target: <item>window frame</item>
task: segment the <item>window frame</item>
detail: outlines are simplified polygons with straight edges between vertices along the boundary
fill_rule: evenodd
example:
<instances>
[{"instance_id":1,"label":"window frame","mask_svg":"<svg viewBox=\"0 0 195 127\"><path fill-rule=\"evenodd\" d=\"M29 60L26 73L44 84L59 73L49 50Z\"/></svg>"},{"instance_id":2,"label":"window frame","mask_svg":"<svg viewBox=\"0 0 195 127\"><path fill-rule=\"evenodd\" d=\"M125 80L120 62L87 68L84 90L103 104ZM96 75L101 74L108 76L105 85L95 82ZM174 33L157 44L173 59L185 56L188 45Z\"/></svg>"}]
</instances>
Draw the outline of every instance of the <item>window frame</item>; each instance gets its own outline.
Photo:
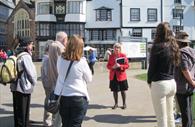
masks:
<instances>
[{"instance_id":1,"label":"window frame","mask_svg":"<svg viewBox=\"0 0 195 127\"><path fill-rule=\"evenodd\" d=\"M179 19L177 18L181 19L179 18L183 19L183 14L184 10L182 9L174 9L176 8L172 9L173 19Z\"/></svg>"},{"instance_id":2,"label":"window frame","mask_svg":"<svg viewBox=\"0 0 195 127\"><path fill-rule=\"evenodd\" d=\"M116 29L90 29L89 32L89 40L92 41L115 41L116 39Z\"/></svg>"},{"instance_id":3,"label":"window frame","mask_svg":"<svg viewBox=\"0 0 195 127\"><path fill-rule=\"evenodd\" d=\"M142 28L132 28L132 36L135 37L142 37L143 36L143 32ZM140 34L139 32L136 32L136 30L140 30Z\"/></svg>"},{"instance_id":4,"label":"window frame","mask_svg":"<svg viewBox=\"0 0 195 127\"><path fill-rule=\"evenodd\" d=\"M103 9L96 9L96 21L112 21L112 10L110 9L105 9L107 8Z\"/></svg>"},{"instance_id":5,"label":"window frame","mask_svg":"<svg viewBox=\"0 0 195 127\"><path fill-rule=\"evenodd\" d=\"M68 1L66 7L67 5L66 9L66 13L69 14L83 14L84 13L83 6L83 1Z\"/></svg>"},{"instance_id":6,"label":"window frame","mask_svg":"<svg viewBox=\"0 0 195 127\"><path fill-rule=\"evenodd\" d=\"M52 2L40 2L36 5L38 6L37 9L37 15L42 15L49 14L53 14L54 12L54 6ZM45 9L42 7L45 6L46 7L46 3L48 5L47 8L48 6L47 10L45 10L41 12L41 9ZM43 5L41 5L42 3ZM44 5L44 4L45 4L45 5Z\"/></svg>"},{"instance_id":7,"label":"window frame","mask_svg":"<svg viewBox=\"0 0 195 127\"><path fill-rule=\"evenodd\" d=\"M157 9L155 8L148 8L147 11L147 21L150 22L156 22L157 20ZM150 13L150 11L156 11L154 13ZM151 19L151 17L152 17L152 18ZM153 17L154 17L154 18L153 19Z\"/></svg>"},{"instance_id":8,"label":"window frame","mask_svg":"<svg viewBox=\"0 0 195 127\"><path fill-rule=\"evenodd\" d=\"M130 8L130 21L140 21L140 8ZM136 10L137 11L135 15L135 12L133 15L133 11ZM137 17L139 18L134 18Z\"/></svg>"}]
</instances>

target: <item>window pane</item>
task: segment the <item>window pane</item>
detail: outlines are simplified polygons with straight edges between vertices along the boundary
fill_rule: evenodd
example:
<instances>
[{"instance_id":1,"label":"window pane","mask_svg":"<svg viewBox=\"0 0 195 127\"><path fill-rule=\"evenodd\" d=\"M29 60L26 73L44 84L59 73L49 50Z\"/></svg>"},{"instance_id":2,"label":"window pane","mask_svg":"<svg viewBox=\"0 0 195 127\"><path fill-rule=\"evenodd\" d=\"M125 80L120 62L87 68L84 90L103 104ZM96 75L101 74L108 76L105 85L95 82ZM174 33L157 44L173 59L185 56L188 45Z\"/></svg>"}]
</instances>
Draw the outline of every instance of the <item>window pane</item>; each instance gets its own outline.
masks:
<instances>
[{"instance_id":1,"label":"window pane","mask_svg":"<svg viewBox=\"0 0 195 127\"><path fill-rule=\"evenodd\" d=\"M142 29L138 28L134 28L132 32L133 32L132 35L132 36L137 37L142 37Z\"/></svg>"},{"instance_id":2,"label":"window pane","mask_svg":"<svg viewBox=\"0 0 195 127\"><path fill-rule=\"evenodd\" d=\"M38 3L38 14L51 14L53 12L53 8L52 4L48 2L49 3L45 2L41 2L43 3Z\"/></svg>"},{"instance_id":3,"label":"window pane","mask_svg":"<svg viewBox=\"0 0 195 127\"><path fill-rule=\"evenodd\" d=\"M133 21L140 21L140 9L138 8L131 8L130 11L130 20Z\"/></svg>"},{"instance_id":4,"label":"window pane","mask_svg":"<svg viewBox=\"0 0 195 127\"><path fill-rule=\"evenodd\" d=\"M176 19L174 18L179 18L183 19L183 10L181 9L173 9L173 18Z\"/></svg>"},{"instance_id":5,"label":"window pane","mask_svg":"<svg viewBox=\"0 0 195 127\"><path fill-rule=\"evenodd\" d=\"M96 10L96 21L111 21L112 19L112 14L111 10L105 9L99 9L101 10Z\"/></svg>"},{"instance_id":6,"label":"window pane","mask_svg":"<svg viewBox=\"0 0 195 127\"><path fill-rule=\"evenodd\" d=\"M148 9L148 21L157 21L157 9Z\"/></svg>"},{"instance_id":7,"label":"window pane","mask_svg":"<svg viewBox=\"0 0 195 127\"><path fill-rule=\"evenodd\" d=\"M83 2L79 1L68 1L67 9L67 13L79 14L83 13Z\"/></svg>"}]
</instances>

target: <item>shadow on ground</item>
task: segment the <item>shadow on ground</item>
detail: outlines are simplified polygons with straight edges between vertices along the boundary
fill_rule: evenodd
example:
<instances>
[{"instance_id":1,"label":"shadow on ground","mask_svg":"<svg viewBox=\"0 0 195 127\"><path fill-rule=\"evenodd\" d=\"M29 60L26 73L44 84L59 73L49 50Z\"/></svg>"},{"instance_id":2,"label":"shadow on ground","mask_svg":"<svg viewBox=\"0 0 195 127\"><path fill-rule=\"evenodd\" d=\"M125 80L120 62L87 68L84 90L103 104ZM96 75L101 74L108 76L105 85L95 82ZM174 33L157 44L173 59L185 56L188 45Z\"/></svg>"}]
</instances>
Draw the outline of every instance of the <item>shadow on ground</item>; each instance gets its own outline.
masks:
<instances>
[{"instance_id":1,"label":"shadow on ground","mask_svg":"<svg viewBox=\"0 0 195 127\"><path fill-rule=\"evenodd\" d=\"M33 103L31 105L30 103L30 108L40 108L45 107L41 104L37 104ZM13 107L13 104L11 103L6 103L2 104L2 105L10 107ZM1 110L0 109L0 111L1 111Z\"/></svg>"},{"instance_id":2,"label":"shadow on ground","mask_svg":"<svg viewBox=\"0 0 195 127\"><path fill-rule=\"evenodd\" d=\"M3 115L8 114L13 114L13 112L12 111L8 111L2 108L0 108L0 114L5 114Z\"/></svg>"},{"instance_id":3,"label":"shadow on ground","mask_svg":"<svg viewBox=\"0 0 195 127\"><path fill-rule=\"evenodd\" d=\"M43 124L43 122L41 121L34 121L30 120L30 122L28 123L30 123L29 127L44 127Z\"/></svg>"},{"instance_id":4,"label":"shadow on ground","mask_svg":"<svg viewBox=\"0 0 195 127\"><path fill-rule=\"evenodd\" d=\"M92 109L103 109L110 108L110 106L107 106L95 104L89 104L88 108L89 110Z\"/></svg>"},{"instance_id":5,"label":"shadow on ground","mask_svg":"<svg viewBox=\"0 0 195 127\"><path fill-rule=\"evenodd\" d=\"M156 122L156 120L155 116L125 116L113 114L108 114L104 115L94 115L96 116L92 117L91 118L86 116L85 119L86 120L90 120L92 119L98 122L105 123L120 124L136 123L147 123Z\"/></svg>"},{"instance_id":6,"label":"shadow on ground","mask_svg":"<svg viewBox=\"0 0 195 127\"><path fill-rule=\"evenodd\" d=\"M13 122L14 124L13 118L14 120L13 116L14 115L10 116L0 117L0 127L13 127ZM0 113L1 113L1 112L0 111Z\"/></svg>"}]
</instances>

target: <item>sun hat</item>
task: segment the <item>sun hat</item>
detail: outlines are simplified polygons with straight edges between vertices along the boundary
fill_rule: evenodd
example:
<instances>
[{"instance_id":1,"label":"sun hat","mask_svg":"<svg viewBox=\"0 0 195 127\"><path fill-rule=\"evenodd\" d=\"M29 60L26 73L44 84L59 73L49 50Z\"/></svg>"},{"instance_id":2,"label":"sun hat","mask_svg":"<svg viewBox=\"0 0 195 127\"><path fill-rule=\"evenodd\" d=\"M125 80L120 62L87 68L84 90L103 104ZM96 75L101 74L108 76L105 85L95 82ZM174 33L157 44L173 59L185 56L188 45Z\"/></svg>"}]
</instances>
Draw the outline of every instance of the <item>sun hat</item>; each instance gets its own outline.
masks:
<instances>
[{"instance_id":1,"label":"sun hat","mask_svg":"<svg viewBox=\"0 0 195 127\"><path fill-rule=\"evenodd\" d=\"M177 33L176 38L176 40L179 42L188 43L192 42L188 39L189 36L186 32L182 31L181 31Z\"/></svg>"}]
</instances>

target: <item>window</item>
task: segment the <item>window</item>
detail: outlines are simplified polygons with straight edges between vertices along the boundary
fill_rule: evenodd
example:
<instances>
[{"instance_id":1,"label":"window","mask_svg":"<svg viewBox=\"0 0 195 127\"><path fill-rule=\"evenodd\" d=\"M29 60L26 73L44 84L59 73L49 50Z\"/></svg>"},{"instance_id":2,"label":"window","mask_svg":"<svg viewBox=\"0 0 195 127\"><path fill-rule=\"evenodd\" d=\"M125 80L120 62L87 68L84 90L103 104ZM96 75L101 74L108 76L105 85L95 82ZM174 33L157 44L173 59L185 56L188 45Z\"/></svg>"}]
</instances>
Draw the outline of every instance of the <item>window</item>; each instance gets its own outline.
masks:
<instances>
[{"instance_id":1,"label":"window","mask_svg":"<svg viewBox=\"0 0 195 127\"><path fill-rule=\"evenodd\" d=\"M173 19L178 19L179 18L183 19L183 9L173 9Z\"/></svg>"},{"instance_id":2,"label":"window","mask_svg":"<svg viewBox=\"0 0 195 127\"><path fill-rule=\"evenodd\" d=\"M6 31L6 26L4 22L0 22L0 33L3 33L3 35Z\"/></svg>"},{"instance_id":3,"label":"window","mask_svg":"<svg viewBox=\"0 0 195 127\"><path fill-rule=\"evenodd\" d=\"M148 21L157 21L157 9L155 9L149 8L148 11Z\"/></svg>"},{"instance_id":4,"label":"window","mask_svg":"<svg viewBox=\"0 0 195 127\"><path fill-rule=\"evenodd\" d=\"M180 30L183 30L183 26L178 25L174 25L173 27L173 31L176 35Z\"/></svg>"},{"instance_id":5,"label":"window","mask_svg":"<svg viewBox=\"0 0 195 127\"><path fill-rule=\"evenodd\" d=\"M101 40L116 40L116 30L114 29L92 29L94 30L89 30L89 34L90 34L89 40L95 40L93 41L98 40L96 41Z\"/></svg>"},{"instance_id":6,"label":"window","mask_svg":"<svg viewBox=\"0 0 195 127\"><path fill-rule=\"evenodd\" d=\"M130 21L140 21L140 9L138 8L131 8L130 11Z\"/></svg>"},{"instance_id":7,"label":"window","mask_svg":"<svg viewBox=\"0 0 195 127\"><path fill-rule=\"evenodd\" d=\"M151 39L154 39L156 34L156 29L154 28L155 29L151 29Z\"/></svg>"},{"instance_id":8,"label":"window","mask_svg":"<svg viewBox=\"0 0 195 127\"><path fill-rule=\"evenodd\" d=\"M47 37L50 36L54 37L55 35L55 24L51 23L38 23L37 25L36 23L37 29L37 36Z\"/></svg>"},{"instance_id":9,"label":"window","mask_svg":"<svg viewBox=\"0 0 195 127\"><path fill-rule=\"evenodd\" d=\"M181 4L181 0L174 0L174 3L177 4Z\"/></svg>"},{"instance_id":10,"label":"window","mask_svg":"<svg viewBox=\"0 0 195 127\"><path fill-rule=\"evenodd\" d=\"M96 21L112 21L112 13L111 9L103 7L96 10Z\"/></svg>"},{"instance_id":11,"label":"window","mask_svg":"<svg viewBox=\"0 0 195 127\"><path fill-rule=\"evenodd\" d=\"M38 11L37 9L38 16L40 14L53 14L53 4L49 2L40 2L42 3L38 3L38 8L37 6Z\"/></svg>"},{"instance_id":12,"label":"window","mask_svg":"<svg viewBox=\"0 0 195 127\"><path fill-rule=\"evenodd\" d=\"M6 37L4 35L0 35L0 45L2 46L6 46Z\"/></svg>"},{"instance_id":13,"label":"window","mask_svg":"<svg viewBox=\"0 0 195 127\"><path fill-rule=\"evenodd\" d=\"M68 1L67 8L67 13L72 14L83 14L83 2L81 1Z\"/></svg>"},{"instance_id":14,"label":"window","mask_svg":"<svg viewBox=\"0 0 195 127\"><path fill-rule=\"evenodd\" d=\"M74 34L80 35L80 36L84 37L84 31L85 27L84 29L84 24L74 23L67 23L69 24L61 23L62 24L59 23L57 24L56 25L56 32L60 31L64 31L70 36Z\"/></svg>"},{"instance_id":15,"label":"window","mask_svg":"<svg viewBox=\"0 0 195 127\"><path fill-rule=\"evenodd\" d=\"M30 36L30 22L29 15L27 11L23 9L21 9L15 14L14 19L14 37L17 35L22 37L25 36Z\"/></svg>"},{"instance_id":16,"label":"window","mask_svg":"<svg viewBox=\"0 0 195 127\"><path fill-rule=\"evenodd\" d=\"M9 8L8 8L4 6L0 5L0 16L2 20L7 20L7 19L9 15Z\"/></svg>"},{"instance_id":17,"label":"window","mask_svg":"<svg viewBox=\"0 0 195 127\"><path fill-rule=\"evenodd\" d=\"M135 37L142 37L142 29L140 28L133 28L132 31L132 36Z\"/></svg>"}]
</instances>

